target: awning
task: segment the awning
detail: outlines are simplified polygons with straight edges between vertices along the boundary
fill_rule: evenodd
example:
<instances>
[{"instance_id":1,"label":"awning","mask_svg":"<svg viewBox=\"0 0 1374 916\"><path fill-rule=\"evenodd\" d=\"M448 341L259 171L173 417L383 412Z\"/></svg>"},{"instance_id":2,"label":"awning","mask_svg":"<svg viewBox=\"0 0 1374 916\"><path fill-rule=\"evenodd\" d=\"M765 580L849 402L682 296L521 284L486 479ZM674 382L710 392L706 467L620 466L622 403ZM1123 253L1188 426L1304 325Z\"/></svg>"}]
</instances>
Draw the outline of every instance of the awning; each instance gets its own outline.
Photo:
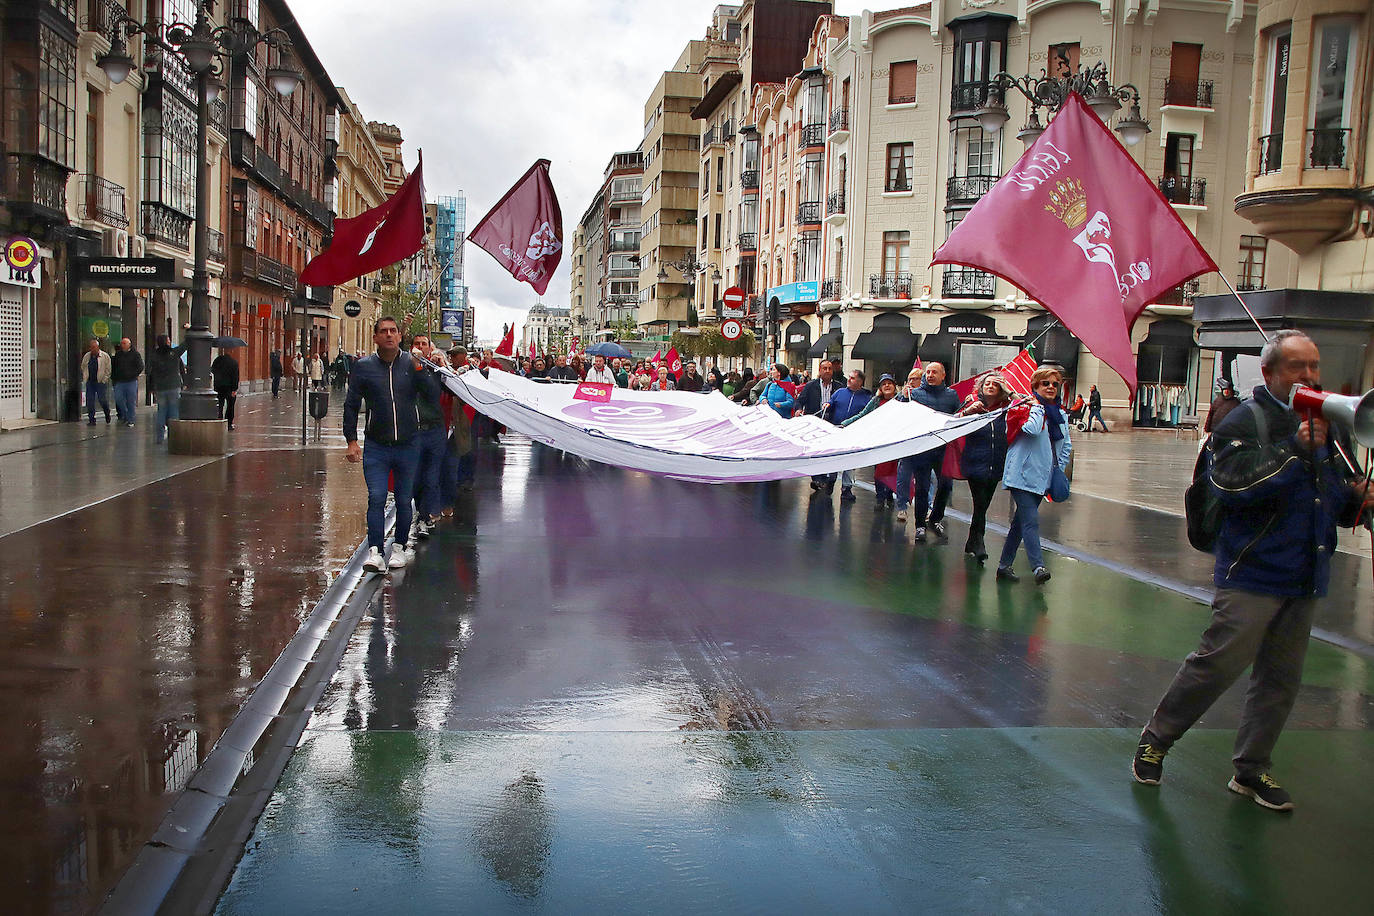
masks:
<instances>
[{"instance_id":1,"label":"awning","mask_svg":"<svg viewBox=\"0 0 1374 916\"><path fill-rule=\"evenodd\" d=\"M860 334L850 354L857 359L866 359L884 362L904 362L909 363L913 361L921 340L920 336L909 331L893 328L882 328Z\"/></svg>"},{"instance_id":2,"label":"awning","mask_svg":"<svg viewBox=\"0 0 1374 916\"><path fill-rule=\"evenodd\" d=\"M1242 293L1253 314L1269 333L1288 327L1298 328L1313 337L1319 346L1366 346L1374 326L1374 293L1283 288L1260 290ZM1265 341L1233 295L1210 295L1195 297L1193 318L1199 324L1198 345L1204 348L1257 352Z\"/></svg>"},{"instance_id":3,"label":"awning","mask_svg":"<svg viewBox=\"0 0 1374 916\"><path fill-rule=\"evenodd\" d=\"M807 352L811 347L811 329L808 323L802 320L795 320L788 324L784 332L785 349L790 352Z\"/></svg>"},{"instance_id":4,"label":"awning","mask_svg":"<svg viewBox=\"0 0 1374 916\"><path fill-rule=\"evenodd\" d=\"M842 347L842 331L837 329L826 333L819 338L807 352L807 358L815 358L824 357L831 349L838 349Z\"/></svg>"}]
</instances>

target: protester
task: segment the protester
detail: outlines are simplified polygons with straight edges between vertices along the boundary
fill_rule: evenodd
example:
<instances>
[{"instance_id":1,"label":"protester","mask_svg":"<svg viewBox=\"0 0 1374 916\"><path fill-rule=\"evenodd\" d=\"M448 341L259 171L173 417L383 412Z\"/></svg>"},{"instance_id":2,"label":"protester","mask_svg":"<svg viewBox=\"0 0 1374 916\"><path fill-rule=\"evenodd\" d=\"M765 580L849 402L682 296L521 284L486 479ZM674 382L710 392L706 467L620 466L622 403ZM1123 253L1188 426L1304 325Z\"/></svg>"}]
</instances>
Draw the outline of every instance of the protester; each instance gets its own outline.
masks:
<instances>
[{"instance_id":1,"label":"protester","mask_svg":"<svg viewBox=\"0 0 1374 916\"><path fill-rule=\"evenodd\" d=\"M817 378L806 384L798 394L793 410L798 414L820 416L830 421L829 413L831 398L838 388L834 380L835 366L828 360L823 359L820 363ZM833 493L836 473L811 476L811 489L815 493L824 488L828 495Z\"/></svg>"},{"instance_id":2,"label":"protester","mask_svg":"<svg viewBox=\"0 0 1374 916\"><path fill-rule=\"evenodd\" d=\"M915 525L914 540L920 544L926 541L927 523L938 539L945 540L946 534L943 519L952 488L952 480L941 473L945 448L941 445L916 455L901 459L898 464L896 499L897 521L906 522L907 503L915 483L915 502L913 508ZM955 414L960 408L958 396L944 384L946 375L944 367L940 362L930 362L921 370L912 370L900 399L906 398L941 413ZM930 496L930 483L933 474L936 483L933 505Z\"/></svg>"},{"instance_id":3,"label":"protester","mask_svg":"<svg viewBox=\"0 0 1374 916\"><path fill-rule=\"evenodd\" d=\"M704 378L697 372L697 365L694 360L689 360L685 363L682 377L677 382L678 390L694 392L700 392L706 384Z\"/></svg>"},{"instance_id":4,"label":"protester","mask_svg":"<svg viewBox=\"0 0 1374 916\"><path fill-rule=\"evenodd\" d=\"M653 383L649 375L646 371L641 371L636 375L631 387L636 390L647 391L652 391Z\"/></svg>"},{"instance_id":5,"label":"protester","mask_svg":"<svg viewBox=\"0 0 1374 916\"><path fill-rule=\"evenodd\" d=\"M1044 563L1039 536L1038 509L1050 486L1052 471L1055 466L1065 470L1072 450L1067 421L1057 401L1062 376L1058 368L1043 365L1031 375L1032 400L1025 408L1024 421L1008 447L1002 484L1010 493L1015 509L995 575L1000 580L1019 581L1011 566L1022 541L1036 582L1042 584L1052 578ZM1014 419L1007 420L1009 437L1014 427Z\"/></svg>"},{"instance_id":6,"label":"protester","mask_svg":"<svg viewBox=\"0 0 1374 916\"><path fill-rule=\"evenodd\" d=\"M1336 549L1336 527L1366 523L1374 498L1368 481L1356 480L1332 448L1333 439L1352 455L1346 431L1330 427L1320 415L1300 416L1287 406L1293 385L1320 386L1320 356L1317 345L1299 330L1281 330L1262 348L1260 364L1265 384L1256 388L1245 409L1233 409L1216 430L1211 482L1222 509L1215 548L1214 596L1210 622L1197 649L1186 657L1141 735L1131 768L1136 782L1157 786L1162 779L1163 757L1248 667L1252 671L1234 747L1234 774L1227 787L1270 810L1287 811L1295 807L1291 797L1273 777L1271 755L1297 697L1314 614L1329 585L1330 560Z\"/></svg>"},{"instance_id":7,"label":"protester","mask_svg":"<svg viewBox=\"0 0 1374 916\"><path fill-rule=\"evenodd\" d=\"M795 399L794 390L790 382L789 368L784 364L777 362L770 371L769 380L764 387L760 400L782 417L791 418Z\"/></svg>"},{"instance_id":8,"label":"protester","mask_svg":"<svg viewBox=\"0 0 1374 916\"><path fill-rule=\"evenodd\" d=\"M1236 407L1240 406L1242 402L1236 395L1231 382L1226 379L1221 379L1219 395L1212 401L1208 414L1204 422L1204 431L1209 433L1215 430L1226 416Z\"/></svg>"},{"instance_id":9,"label":"protester","mask_svg":"<svg viewBox=\"0 0 1374 916\"><path fill-rule=\"evenodd\" d=\"M676 390L676 382L672 377L666 365L660 365L657 370L657 379L650 385L650 390L657 391L667 391Z\"/></svg>"},{"instance_id":10,"label":"protester","mask_svg":"<svg viewBox=\"0 0 1374 916\"><path fill-rule=\"evenodd\" d=\"M741 377L739 372L732 370L725 377L722 385L719 389L723 395L732 400L741 383Z\"/></svg>"},{"instance_id":11,"label":"protester","mask_svg":"<svg viewBox=\"0 0 1374 916\"><path fill-rule=\"evenodd\" d=\"M959 458L959 470L968 483L973 507L964 553L975 557L980 564L985 562L988 555L985 545L985 536L987 512L1004 472L1007 450L1006 421L1004 413L990 423L975 430L964 437ZM980 380L975 391L964 403L958 414L964 416L988 413L1009 406L1014 391L1000 374L993 372L986 375Z\"/></svg>"},{"instance_id":12,"label":"protester","mask_svg":"<svg viewBox=\"0 0 1374 916\"><path fill-rule=\"evenodd\" d=\"M896 382L892 375L884 374L878 379L877 396L870 399L868 403L856 414L843 421L841 426L848 426L863 418L881 406L897 397L898 391ZM881 507L892 507L895 493L884 483L875 476L875 484L876 506Z\"/></svg>"},{"instance_id":13,"label":"protester","mask_svg":"<svg viewBox=\"0 0 1374 916\"><path fill-rule=\"evenodd\" d=\"M155 420L155 443L163 442L169 421L179 419L179 400L183 381L181 356L186 350L185 342L174 349L166 335L159 335L148 361L148 384L155 394L157 405Z\"/></svg>"},{"instance_id":14,"label":"protester","mask_svg":"<svg viewBox=\"0 0 1374 916\"><path fill-rule=\"evenodd\" d=\"M739 379L731 396L731 400L741 403L749 403L749 398L756 381L752 368L746 366L739 375Z\"/></svg>"},{"instance_id":15,"label":"protester","mask_svg":"<svg viewBox=\"0 0 1374 916\"><path fill-rule=\"evenodd\" d=\"M442 472L442 516L449 517L453 515L460 491L470 491L473 487L475 475L475 459L473 425L477 412L445 387L440 398L447 431L446 449ZM465 347L455 346L448 351L450 366L458 373L473 368Z\"/></svg>"},{"instance_id":16,"label":"protester","mask_svg":"<svg viewBox=\"0 0 1374 916\"><path fill-rule=\"evenodd\" d=\"M580 381L577 371L572 367L568 365L567 358L561 354L554 357L554 368L548 372L548 377L552 380L570 382Z\"/></svg>"},{"instance_id":17,"label":"protester","mask_svg":"<svg viewBox=\"0 0 1374 916\"><path fill-rule=\"evenodd\" d=\"M110 408L107 391L112 371L112 364L109 355L102 350L98 339L92 337L88 342L88 349L81 359L82 368L81 373L85 383L85 391L88 415L88 425L95 425L95 406L98 401L104 412L107 425L111 422Z\"/></svg>"},{"instance_id":18,"label":"protester","mask_svg":"<svg viewBox=\"0 0 1374 916\"><path fill-rule=\"evenodd\" d=\"M368 492L367 531L369 550L363 566L370 571L405 567L413 512L412 500L419 456L416 438L419 422L416 400L416 376L420 370L410 354L400 351L401 331L395 317L385 316L374 322L375 353L358 361L351 374L343 409L343 431L347 446L347 461L362 464ZM382 553L385 544L384 517L389 478L394 478L396 507L395 544L384 564ZM357 431L358 414L364 400L368 406L365 430L366 449L359 443Z\"/></svg>"},{"instance_id":19,"label":"protester","mask_svg":"<svg viewBox=\"0 0 1374 916\"><path fill-rule=\"evenodd\" d=\"M415 481L415 494L416 512L413 530L415 537L423 539L429 536L440 512L442 501L442 474L445 452L447 448L447 431L441 400L443 386L437 374L429 370L416 373L415 380L416 407L418 424L415 439L418 456ZM427 335L420 334L412 340L411 355L417 365L424 366L423 359L442 365L445 356L435 348Z\"/></svg>"},{"instance_id":20,"label":"protester","mask_svg":"<svg viewBox=\"0 0 1374 916\"><path fill-rule=\"evenodd\" d=\"M280 350L272 350L269 359L271 383L271 388L273 399L279 398L280 383L284 372Z\"/></svg>"},{"instance_id":21,"label":"protester","mask_svg":"<svg viewBox=\"0 0 1374 916\"><path fill-rule=\"evenodd\" d=\"M725 375L722 373L717 364L713 363L711 370L707 373L707 377L710 387L717 391L723 392L725 380Z\"/></svg>"},{"instance_id":22,"label":"protester","mask_svg":"<svg viewBox=\"0 0 1374 916\"><path fill-rule=\"evenodd\" d=\"M861 369L854 369L849 374L846 387L836 391L830 396L827 420L834 424L841 426L846 425L847 421L858 416L867 406L872 399L872 393L864 387L865 375ZM856 498L853 493L854 475L852 470L844 470L841 475L841 491L840 498L842 502L853 502ZM838 360L833 364L838 367Z\"/></svg>"},{"instance_id":23,"label":"protester","mask_svg":"<svg viewBox=\"0 0 1374 916\"><path fill-rule=\"evenodd\" d=\"M1102 432L1107 433L1109 431L1101 415L1102 403L1101 395L1096 385L1090 387L1088 406L1089 417L1086 431L1091 433L1093 420L1096 419L1102 428Z\"/></svg>"},{"instance_id":24,"label":"protester","mask_svg":"<svg viewBox=\"0 0 1374 916\"><path fill-rule=\"evenodd\" d=\"M577 354L570 359L569 366L574 370L578 381L584 381L588 369L581 354Z\"/></svg>"},{"instance_id":25,"label":"protester","mask_svg":"<svg viewBox=\"0 0 1374 916\"><path fill-rule=\"evenodd\" d=\"M624 388L628 388L630 383L630 376L623 363L620 358L615 358L612 362L611 367L618 387Z\"/></svg>"},{"instance_id":26,"label":"protester","mask_svg":"<svg viewBox=\"0 0 1374 916\"><path fill-rule=\"evenodd\" d=\"M587 372L583 381L602 384L617 385L618 383L614 373L606 364L605 357L599 354L592 357L592 367Z\"/></svg>"},{"instance_id":27,"label":"protester","mask_svg":"<svg viewBox=\"0 0 1374 916\"><path fill-rule=\"evenodd\" d=\"M533 364L532 358L524 357L520 362L517 374L523 377L529 378L532 374Z\"/></svg>"},{"instance_id":28,"label":"protester","mask_svg":"<svg viewBox=\"0 0 1374 916\"><path fill-rule=\"evenodd\" d=\"M217 400L217 417L227 420L228 429L233 431L236 409L237 394L240 383L240 372L238 362L229 349L223 349L220 354L212 363L210 368Z\"/></svg>"},{"instance_id":29,"label":"protester","mask_svg":"<svg viewBox=\"0 0 1374 916\"><path fill-rule=\"evenodd\" d=\"M532 379L545 379L549 378L549 373L546 368L546 361L541 357L536 357L533 362L529 377Z\"/></svg>"},{"instance_id":30,"label":"protester","mask_svg":"<svg viewBox=\"0 0 1374 916\"><path fill-rule=\"evenodd\" d=\"M116 411L119 419L128 427L134 427L138 390L138 379L145 369L141 355L132 346L131 340L126 337L121 339L118 349L112 357L111 377L113 382Z\"/></svg>"}]
</instances>

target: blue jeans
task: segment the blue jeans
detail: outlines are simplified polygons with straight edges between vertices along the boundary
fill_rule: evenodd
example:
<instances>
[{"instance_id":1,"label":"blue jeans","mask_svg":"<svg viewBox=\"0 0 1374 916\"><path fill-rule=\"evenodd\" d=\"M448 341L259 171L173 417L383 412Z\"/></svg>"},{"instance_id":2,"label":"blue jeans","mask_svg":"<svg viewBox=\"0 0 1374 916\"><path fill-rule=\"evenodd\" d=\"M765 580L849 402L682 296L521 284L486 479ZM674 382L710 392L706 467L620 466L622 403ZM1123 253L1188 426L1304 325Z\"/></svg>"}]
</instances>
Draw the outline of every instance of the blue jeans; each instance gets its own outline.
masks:
<instances>
[{"instance_id":1,"label":"blue jeans","mask_svg":"<svg viewBox=\"0 0 1374 916\"><path fill-rule=\"evenodd\" d=\"M114 396L117 414L122 421L130 423L134 422L138 390L138 384L137 380L114 383Z\"/></svg>"},{"instance_id":2,"label":"blue jeans","mask_svg":"<svg viewBox=\"0 0 1374 916\"><path fill-rule=\"evenodd\" d=\"M415 500L420 518L433 518L439 514L442 500L441 484L444 455L447 450L446 430L441 424L434 428L420 430L415 438L418 450L418 462L415 487Z\"/></svg>"},{"instance_id":3,"label":"blue jeans","mask_svg":"<svg viewBox=\"0 0 1374 916\"><path fill-rule=\"evenodd\" d=\"M160 442L164 441L165 432L169 421L179 419L179 407L180 389L169 389L157 391L157 405L155 425L155 441Z\"/></svg>"},{"instance_id":4,"label":"blue jeans","mask_svg":"<svg viewBox=\"0 0 1374 916\"><path fill-rule=\"evenodd\" d=\"M1026 554L1032 570L1044 566L1039 534L1038 508L1045 495L1014 488L1007 488L1015 507L1013 517L999 561L999 567L1009 569L1012 565L1018 548L1024 540Z\"/></svg>"},{"instance_id":5,"label":"blue jeans","mask_svg":"<svg viewBox=\"0 0 1374 916\"><path fill-rule=\"evenodd\" d=\"M97 400L103 409L107 424L110 419L110 407L107 392L107 385L102 383L87 381L85 390L89 422L93 424L95 420L95 409Z\"/></svg>"},{"instance_id":6,"label":"blue jeans","mask_svg":"<svg viewBox=\"0 0 1374 916\"><path fill-rule=\"evenodd\" d=\"M385 542L385 510L389 476L394 473L395 496L397 509L395 539L398 546L408 542L413 513L412 503L420 450L416 441L395 445L388 445L368 440L364 445L362 465L368 493L367 528L369 546L382 552Z\"/></svg>"},{"instance_id":7,"label":"blue jeans","mask_svg":"<svg viewBox=\"0 0 1374 916\"><path fill-rule=\"evenodd\" d=\"M952 489L952 480L939 475L939 470L943 462L944 446L902 459L898 463L896 503L899 510L906 507L913 480L916 485L915 492L914 519L918 527L926 524L928 512L930 523L942 521ZM930 481L932 473L936 476L934 507L930 502Z\"/></svg>"},{"instance_id":8,"label":"blue jeans","mask_svg":"<svg viewBox=\"0 0 1374 916\"><path fill-rule=\"evenodd\" d=\"M1093 420L1095 420L1101 425L1103 433L1109 431L1101 415L1100 408L1094 408L1089 410L1089 417L1087 427L1087 431L1091 431Z\"/></svg>"},{"instance_id":9,"label":"blue jeans","mask_svg":"<svg viewBox=\"0 0 1374 916\"><path fill-rule=\"evenodd\" d=\"M475 451L471 450L463 455L455 454L451 446L445 448L441 477L442 507L453 507L457 502L459 489L464 484L469 483L475 478Z\"/></svg>"}]
</instances>

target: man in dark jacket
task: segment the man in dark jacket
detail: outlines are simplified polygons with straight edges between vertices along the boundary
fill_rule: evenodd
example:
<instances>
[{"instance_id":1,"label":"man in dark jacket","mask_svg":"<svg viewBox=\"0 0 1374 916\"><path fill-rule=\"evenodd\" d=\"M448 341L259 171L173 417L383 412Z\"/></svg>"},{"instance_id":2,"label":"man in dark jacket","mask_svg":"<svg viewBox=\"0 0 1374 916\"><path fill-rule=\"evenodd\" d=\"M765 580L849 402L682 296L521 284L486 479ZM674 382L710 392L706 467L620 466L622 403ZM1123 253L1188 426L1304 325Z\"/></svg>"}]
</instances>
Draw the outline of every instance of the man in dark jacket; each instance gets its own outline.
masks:
<instances>
[{"instance_id":1,"label":"man in dark jacket","mask_svg":"<svg viewBox=\"0 0 1374 916\"><path fill-rule=\"evenodd\" d=\"M1099 423L1104 433L1109 432L1101 414L1102 404L1102 397L1096 385L1091 385L1088 403L1088 417L1087 432L1092 432L1092 425L1094 418Z\"/></svg>"},{"instance_id":2,"label":"man in dark jacket","mask_svg":"<svg viewBox=\"0 0 1374 916\"><path fill-rule=\"evenodd\" d=\"M700 392L705 385L705 378L698 373L696 362L689 360L684 365L683 376L676 381L677 390L695 392Z\"/></svg>"},{"instance_id":3,"label":"man in dark jacket","mask_svg":"<svg viewBox=\"0 0 1374 916\"><path fill-rule=\"evenodd\" d=\"M1219 395L1211 403L1207 417L1204 423L1204 431L1210 433L1218 427L1227 414L1242 403L1236 395L1230 380L1222 379Z\"/></svg>"},{"instance_id":4,"label":"man in dark jacket","mask_svg":"<svg viewBox=\"0 0 1374 916\"><path fill-rule=\"evenodd\" d=\"M915 500L913 508L916 542L925 543L928 524L937 537L943 540L946 536L943 519L952 488L952 480L940 474L944 456L944 445L899 460L896 492L897 520L905 522L906 506L913 479L915 483ZM918 376L916 369L909 375L906 389L897 397L914 401L939 412L949 414L957 413L960 408L958 394L945 385L946 371L940 362L930 362ZM933 506L930 500L930 482L932 474L937 478Z\"/></svg>"},{"instance_id":5,"label":"man in dark jacket","mask_svg":"<svg viewBox=\"0 0 1374 916\"><path fill-rule=\"evenodd\" d=\"M1161 782L1164 755L1248 666L1254 665L1233 752L1234 774L1227 787L1271 810L1292 810L1292 797L1270 776L1271 754L1296 699L1317 599L1326 594L1337 525L1352 526L1367 518L1372 498L1365 482L1357 481L1332 446L1337 441L1352 455L1343 431L1330 427L1320 416L1300 416L1288 408L1289 393L1296 383L1316 388L1320 381L1319 349L1300 331L1279 331L1260 354L1264 381L1247 407L1234 409L1215 431L1211 482L1222 507L1213 571L1216 590L1210 621L1199 646L1184 661L1139 739L1132 769L1135 781L1154 786Z\"/></svg>"},{"instance_id":6,"label":"man in dark jacket","mask_svg":"<svg viewBox=\"0 0 1374 916\"><path fill-rule=\"evenodd\" d=\"M225 349L211 364L211 372L217 399L217 415L228 420L228 430L234 430L235 409L237 392L240 382L239 365L229 350Z\"/></svg>"},{"instance_id":7,"label":"man in dark jacket","mask_svg":"<svg viewBox=\"0 0 1374 916\"><path fill-rule=\"evenodd\" d=\"M280 351L274 349L270 354L270 372L272 396L275 400L279 397L279 393L281 380L284 373L284 368L281 357Z\"/></svg>"},{"instance_id":8,"label":"man in dark jacket","mask_svg":"<svg viewBox=\"0 0 1374 916\"><path fill-rule=\"evenodd\" d=\"M401 352L401 333L397 319L386 315L374 324L375 353L353 364L343 408L343 431L347 444L346 460L362 464L368 492L367 526L369 549L364 566L371 571L380 571L383 567L400 568L406 565L413 510L413 499L419 456L418 445L419 417L417 405L417 376L421 370L409 353ZM385 509L389 478L393 477L397 510L394 545L389 558L383 561ZM357 429L358 414L364 400L368 403L365 427L366 449L359 443Z\"/></svg>"},{"instance_id":9,"label":"man in dark jacket","mask_svg":"<svg viewBox=\"0 0 1374 916\"><path fill-rule=\"evenodd\" d=\"M834 379L835 366L828 360L821 359L817 378L807 383L797 395L794 412L803 415L817 415L833 423L834 421L829 415L830 400L838 387ZM828 495L833 493L836 477L835 473L811 476L811 488L814 493L824 488Z\"/></svg>"},{"instance_id":10,"label":"man in dark jacket","mask_svg":"<svg viewBox=\"0 0 1374 916\"><path fill-rule=\"evenodd\" d=\"M849 374L846 387L835 391L830 397L827 418L832 423L838 426L843 425L848 420L859 415L867 406L872 398L872 394L865 386L866 377L862 369L854 369ZM854 502L856 498L852 491L854 476L853 470L844 470L841 475L841 493L840 498L842 502ZM840 365L838 360L832 364L832 371Z\"/></svg>"},{"instance_id":11,"label":"man in dark jacket","mask_svg":"<svg viewBox=\"0 0 1374 916\"><path fill-rule=\"evenodd\" d=\"M168 422L179 418L179 399L183 382L181 356L186 350L186 343L173 348L167 335L159 335L148 361L148 385L155 393L157 404L155 424L155 442L163 443Z\"/></svg>"},{"instance_id":12,"label":"man in dark jacket","mask_svg":"<svg viewBox=\"0 0 1374 916\"><path fill-rule=\"evenodd\" d=\"M133 348L131 340L127 337L120 340L119 348L113 353L111 376L113 382L115 403L118 418L128 427L134 427L138 388L138 378L143 373L144 365L141 355Z\"/></svg>"},{"instance_id":13,"label":"man in dark jacket","mask_svg":"<svg viewBox=\"0 0 1374 916\"><path fill-rule=\"evenodd\" d=\"M432 527L439 517L442 500L442 474L444 455L447 449L447 433L441 402L443 386L438 375L432 371L422 371L415 377L418 424L417 440L418 458L415 489L417 518L414 523L414 532L417 538L427 538L432 532ZM411 351L413 356L426 358L438 365L443 365L446 361L444 354L435 348L427 335L415 335Z\"/></svg>"}]
</instances>

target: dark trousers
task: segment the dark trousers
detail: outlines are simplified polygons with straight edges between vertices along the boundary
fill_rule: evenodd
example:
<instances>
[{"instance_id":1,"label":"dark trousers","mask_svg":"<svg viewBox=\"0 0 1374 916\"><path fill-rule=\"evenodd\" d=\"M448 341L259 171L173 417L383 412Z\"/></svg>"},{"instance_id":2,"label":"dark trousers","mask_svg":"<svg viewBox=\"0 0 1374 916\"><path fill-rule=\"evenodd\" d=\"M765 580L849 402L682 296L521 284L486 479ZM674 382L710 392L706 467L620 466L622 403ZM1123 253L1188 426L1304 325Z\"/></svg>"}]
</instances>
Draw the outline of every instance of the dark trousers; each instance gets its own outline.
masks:
<instances>
[{"instance_id":1,"label":"dark trousers","mask_svg":"<svg viewBox=\"0 0 1374 916\"><path fill-rule=\"evenodd\" d=\"M362 463L368 493L367 532L369 546L382 552L385 542L385 509L389 478L394 478L396 509L395 541L399 547L408 542L413 513L414 486L419 457L418 444L414 441L396 445L387 445L367 440L364 446Z\"/></svg>"},{"instance_id":2,"label":"dark trousers","mask_svg":"<svg viewBox=\"0 0 1374 916\"><path fill-rule=\"evenodd\" d=\"M914 480L915 492L912 509L913 519L917 527L925 526L927 519L932 523L943 520L947 504L952 491L952 480L939 474L945 450L941 447L902 459L898 465L896 500L899 509L905 506ZM934 501L931 505L930 482L933 473L936 479Z\"/></svg>"},{"instance_id":3,"label":"dark trousers","mask_svg":"<svg viewBox=\"0 0 1374 916\"><path fill-rule=\"evenodd\" d=\"M998 488L1000 481L996 478L981 479L977 478L968 478L968 483L973 506L966 549L983 548L986 528L987 512Z\"/></svg>"},{"instance_id":4,"label":"dark trousers","mask_svg":"<svg viewBox=\"0 0 1374 916\"><path fill-rule=\"evenodd\" d=\"M235 389L221 388L216 388L217 406L217 416L227 420L230 427L234 424L236 400Z\"/></svg>"},{"instance_id":5,"label":"dark trousers","mask_svg":"<svg viewBox=\"0 0 1374 916\"><path fill-rule=\"evenodd\" d=\"M1267 772L1272 766L1271 755L1297 697L1317 599L1267 595L1232 589L1218 589L1213 601L1211 619L1198 648L1185 659L1146 728L1152 742L1166 750L1191 727L1253 662L1253 667L1234 747L1233 761L1237 774L1247 776Z\"/></svg>"},{"instance_id":6,"label":"dark trousers","mask_svg":"<svg viewBox=\"0 0 1374 916\"><path fill-rule=\"evenodd\" d=\"M89 423L95 423L95 408L97 400L103 410L106 422L110 422L111 414L107 391L108 386L102 383L87 381L86 386L86 397Z\"/></svg>"},{"instance_id":7,"label":"dark trousers","mask_svg":"<svg viewBox=\"0 0 1374 916\"><path fill-rule=\"evenodd\" d=\"M278 398L282 376L279 374L274 374L271 376L272 394L274 398Z\"/></svg>"},{"instance_id":8,"label":"dark trousers","mask_svg":"<svg viewBox=\"0 0 1374 916\"><path fill-rule=\"evenodd\" d=\"M421 429L415 438L418 451L418 460L415 489L415 499L418 513L422 519L433 518L439 514L442 498L441 483L444 454L447 450L446 430L441 424L433 428Z\"/></svg>"},{"instance_id":9,"label":"dark trousers","mask_svg":"<svg viewBox=\"0 0 1374 916\"><path fill-rule=\"evenodd\" d=\"M441 477L442 507L451 507L456 505L460 488L465 485L470 485L475 477L475 451L471 450L462 455L455 454L450 442L445 451Z\"/></svg>"}]
</instances>

